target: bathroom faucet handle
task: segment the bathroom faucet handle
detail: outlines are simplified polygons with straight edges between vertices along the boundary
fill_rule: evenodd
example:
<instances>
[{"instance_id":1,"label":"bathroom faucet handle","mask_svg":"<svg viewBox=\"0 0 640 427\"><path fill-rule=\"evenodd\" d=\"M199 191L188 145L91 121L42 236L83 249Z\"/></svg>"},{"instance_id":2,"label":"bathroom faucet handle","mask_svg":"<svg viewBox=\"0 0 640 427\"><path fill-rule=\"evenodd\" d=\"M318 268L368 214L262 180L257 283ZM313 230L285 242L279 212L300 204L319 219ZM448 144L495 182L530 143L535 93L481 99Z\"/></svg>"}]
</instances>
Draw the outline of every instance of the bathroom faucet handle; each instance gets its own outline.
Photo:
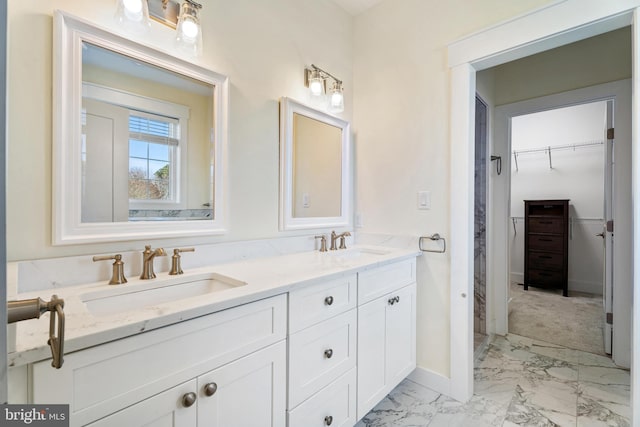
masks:
<instances>
[{"instance_id":1,"label":"bathroom faucet handle","mask_svg":"<svg viewBox=\"0 0 640 427\"><path fill-rule=\"evenodd\" d=\"M347 249L346 244L346 237L352 236L350 235L352 234L348 231L341 234L340 235L340 242L339 249Z\"/></svg>"},{"instance_id":2,"label":"bathroom faucet handle","mask_svg":"<svg viewBox=\"0 0 640 427\"><path fill-rule=\"evenodd\" d=\"M93 259L94 262L99 261L110 260L114 260L113 267L112 276L108 284L113 285L127 283L127 280L124 274L124 263L122 260L122 254L115 254L117 255L99 256L94 256Z\"/></svg>"},{"instance_id":3,"label":"bathroom faucet handle","mask_svg":"<svg viewBox=\"0 0 640 427\"><path fill-rule=\"evenodd\" d=\"M319 251L322 252L326 252L327 250L327 248L326 243L327 245L326 236L324 235L315 236L315 239L320 239L321 243Z\"/></svg>"},{"instance_id":4,"label":"bathroom faucet handle","mask_svg":"<svg viewBox=\"0 0 640 427\"><path fill-rule=\"evenodd\" d=\"M184 273L181 267L181 258L180 253L185 252L194 252L196 248L190 247L192 248L178 248L174 249L174 253L172 256L172 265L168 275L178 275Z\"/></svg>"}]
</instances>

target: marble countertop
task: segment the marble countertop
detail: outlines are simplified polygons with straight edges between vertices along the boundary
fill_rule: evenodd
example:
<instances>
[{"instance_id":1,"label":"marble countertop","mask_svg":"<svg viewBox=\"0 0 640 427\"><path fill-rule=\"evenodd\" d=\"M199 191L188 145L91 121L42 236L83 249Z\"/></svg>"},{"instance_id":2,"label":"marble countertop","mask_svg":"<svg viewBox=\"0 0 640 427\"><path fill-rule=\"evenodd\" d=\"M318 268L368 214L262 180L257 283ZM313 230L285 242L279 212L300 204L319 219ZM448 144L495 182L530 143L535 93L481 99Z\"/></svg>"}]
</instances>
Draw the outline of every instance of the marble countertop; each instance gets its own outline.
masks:
<instances>
[{"instance_id":1,"label":"marble countertop","mask_svg":"<svg viewBox=\"0 0 640 427\"><path fill-rule=\"evenodd\" d=\"M86 348L201 316L268 297L280 294L324 280L343 276L420 255L420 251L374 246L356 246L349 249L322 253L315 251L253 259L191 270L180 276L170 276L167 272L157 273L156 279L148 280L130 278L127 284L109 285L105 282L87 284L56 289L54 293L65 300L65 336L64 349L66 354ZM9 366L19 366L51 358L51 351L47 344L50 315L45 313L41 318L15 323L15 334L10 333L8 361ZM185 283L205 277L209 277L212 273L240 285L202 295L179 297L171 301L150 305L145 302L144 291L163 286L170 281ZM125 293L127 302L136 308L123 309L108 303L106 309L92 309L86 304L86 300L108 298ZM41 291L18 294L15 299L24 299L40 297L47 300L51 297Z\"/></svg>"}]
</instances>

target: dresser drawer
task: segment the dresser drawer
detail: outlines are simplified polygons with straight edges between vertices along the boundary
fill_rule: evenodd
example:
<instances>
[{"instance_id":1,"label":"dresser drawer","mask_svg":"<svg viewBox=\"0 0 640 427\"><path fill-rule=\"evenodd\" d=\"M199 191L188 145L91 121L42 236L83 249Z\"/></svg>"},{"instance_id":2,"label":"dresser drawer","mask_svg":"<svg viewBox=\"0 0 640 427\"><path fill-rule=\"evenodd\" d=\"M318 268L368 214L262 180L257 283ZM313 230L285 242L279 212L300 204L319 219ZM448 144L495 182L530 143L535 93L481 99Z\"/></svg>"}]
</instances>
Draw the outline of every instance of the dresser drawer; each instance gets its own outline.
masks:
<instances>
[{"instance_id":1,"label":"dresser drawer","mask_svg":"<svg viewBox=\"0 0 640 427\"><path fill-rule=\"evenodd\" d=\"M528 217L528 232L533 233L549 233L562 234L564 229L564 219L559 217L558 218L550 217Z\"/></svg>"},{"instance_id":2,"label":"dresser drawer","mask_svg":"<svg viewBox=\"0 0 640 427\"><path fill-rule=\"evenodd\" d=\"M542 235L530 234L528 237L529 249L538 250L563 252L563 236L559 235Z\"/></svg>"},{"instance_id":3,"label":"dresser drawer","mask_svg":"<svg viewBox=\"0 0 640 427\"><path fill-rule=\"evenodd\" d=\"M289 336L289 409L292 409L356 365L356 346L357 310L351 310Z\"/></svg>"},{"instance_id":4,"label":"dresser drawer","mask_svg":"<svg viewBox=\"0 0 640 427\"><path fill-rule=\"evenodd\" d=\"M358 274L358 304L361 305L395 290L415 282L416 278L415 270L416 264L415 258L412 259L394 263L369 270L363 272Z\"/></svg>"},{"instance_id":5,"label":"dresser drawer","mask_svg":"<svg viewBox=\"0 0 640 427\"><path fill-rule=\"evenodd\" d=\"M563 286L565 282L563 272L559 271L552 271L533 269L529 269L528 279L526 284L534 286L539 285L553 287L559 287Z\"/></svg>"},{"instance_id":6,"label":"dresser drawer","mask_svg":"<svg viewBox=\"0 0 640 427\"><path fill-rule=\"evenodd\" d=\"M356 368L354 367L345 374L317 393L288 413L288 427L325 427L330 424L333 427L351 427L355 425L356 421Z\"/></svg>"},{"instance_id":7,"label":"dresser drawer","mask_svg":"<svg viewBox=\"0 0 640 427\"><path fill-rule=\"evenodd\" d=\"M529 269L536 269L558 271L562 270L564 261L562 253L529 251L528 258L529 265Z\"/></svg>"},{"instance_id":8,"label":"dresser drawer","mask_svg":"<svg viewBox=\"0 0 640 427\"><path fill-rule=\"evenodd\" d=\"M291 334L330 318L336 315L356 307L357 299L357 276L354 274L345 277L333 280L327 281L298 290L293 291L289 293L289 333Z\"/></svg>"}]
</instances>

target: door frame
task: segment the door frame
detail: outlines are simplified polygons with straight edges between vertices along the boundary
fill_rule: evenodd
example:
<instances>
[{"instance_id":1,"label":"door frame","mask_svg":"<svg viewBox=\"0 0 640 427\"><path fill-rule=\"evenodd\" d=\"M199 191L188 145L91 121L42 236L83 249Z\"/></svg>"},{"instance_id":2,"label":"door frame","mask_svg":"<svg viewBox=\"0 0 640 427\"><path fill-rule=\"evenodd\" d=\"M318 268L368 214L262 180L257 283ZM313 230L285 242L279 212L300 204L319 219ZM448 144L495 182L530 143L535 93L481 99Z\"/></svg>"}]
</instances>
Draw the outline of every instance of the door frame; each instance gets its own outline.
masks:
<instances>
[{"instance_id":1,"label":"door frame","mask_svg":"<svg viewBox=\"0 0 640 427\"><path fill-rule=\"evenodd\" d=\"M623 164L624 159L631 159L631 147L623 143L631 140L631 118L629 114L632 87L630 79L626 79L546 96L496 107L494 117L493 151L502 153L510 159L504 163L505 179L492 179L490 184L493 196L491 217L492 229L492 247L488 249L489 253L503 252L507 254L506 258L494 256L490 263L495 276L489 278L489 283L493 284L493 301L495 323L491 323L490 333L505 335L508 331L508 292L511 274L509 260L510 249L509 238L509 214L511 187L511 156L504 153L511 153L511 131L510 124L513 117L593 102L601 102L614 101L614 112L617 144L616 157L620 158L617 176L612 177L616 186L613 209L618 213L614 221L625 229L632 219L623 212L630 212L630 190L628 177L632 171ZM613 344L613 360L621 366L629 368L631 350L629 340L631 334L630 325L621 320L631 318L631 290L625 287L631 280L632 262L630 254L631 240L629 236L622 234L615 241L613 250L620 256L614 262L614 271L619 271L618 278L620 285L613 304L613 310L618 313L614 318L616 332ZM503 259L507 259L506 266Z\"/></svg>"},{"instance_id":2,"label":"door frame","mask_svg":"<svg viewBox=\"0 0 640 427\"><path fill-rule=\"evenodd\" d=\"M473 393L473 300L467 297L473 291L473 193L474 115L477 71L617 29L631 24L633 28L633 81L640 84L640 55L638 26L640 22L639 0L619 0L607 2L596 0L564 0L555 2L533 12L462 39L448 46L448 55L451 79L450 142L451 149L450 164L450 211L451 215L450 232L450 388L451 396L458 400L468 401ZM637 183L640 176L637 166L640 152L635 142L640 121L640 97L634 94L632 99L633 193L633 223L640 215ZM640 294L635 291L633 320L634 330L633 342L637 342L640 337ZM633 392L640 384L640 374L634 369L632 373L632 407L640 407L640 393ZM640 230L636 226L633 230L634 261L640 266ZM640 352L634 352L632 358L635 366L640 366ZM640 283L640 269L635 269L633 285Z\"/></svg>"}]
</instances>

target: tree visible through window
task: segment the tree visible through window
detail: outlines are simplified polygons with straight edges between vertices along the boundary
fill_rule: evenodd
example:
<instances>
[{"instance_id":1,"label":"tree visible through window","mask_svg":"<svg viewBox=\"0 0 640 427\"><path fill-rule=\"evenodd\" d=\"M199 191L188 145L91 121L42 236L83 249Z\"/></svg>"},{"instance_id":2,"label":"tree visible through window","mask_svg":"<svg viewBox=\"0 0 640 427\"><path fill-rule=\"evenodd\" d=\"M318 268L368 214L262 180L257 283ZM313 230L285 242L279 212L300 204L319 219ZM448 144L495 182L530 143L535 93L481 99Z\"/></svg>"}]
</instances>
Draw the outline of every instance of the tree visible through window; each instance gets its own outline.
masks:
<instances>
[{"instance_id":1,"label":"tree visible through window","mask_svg":"<svg viewBox=\"0 0 640 427\"><path fill-rule=\"evenodd\" d=\"M129 120L129 199L140 201L148 200L159 201L175 201L177 184L177 152L179 145L179 138L178 121L172 118L132 111Z\"/></svg>"}]
</instances>

